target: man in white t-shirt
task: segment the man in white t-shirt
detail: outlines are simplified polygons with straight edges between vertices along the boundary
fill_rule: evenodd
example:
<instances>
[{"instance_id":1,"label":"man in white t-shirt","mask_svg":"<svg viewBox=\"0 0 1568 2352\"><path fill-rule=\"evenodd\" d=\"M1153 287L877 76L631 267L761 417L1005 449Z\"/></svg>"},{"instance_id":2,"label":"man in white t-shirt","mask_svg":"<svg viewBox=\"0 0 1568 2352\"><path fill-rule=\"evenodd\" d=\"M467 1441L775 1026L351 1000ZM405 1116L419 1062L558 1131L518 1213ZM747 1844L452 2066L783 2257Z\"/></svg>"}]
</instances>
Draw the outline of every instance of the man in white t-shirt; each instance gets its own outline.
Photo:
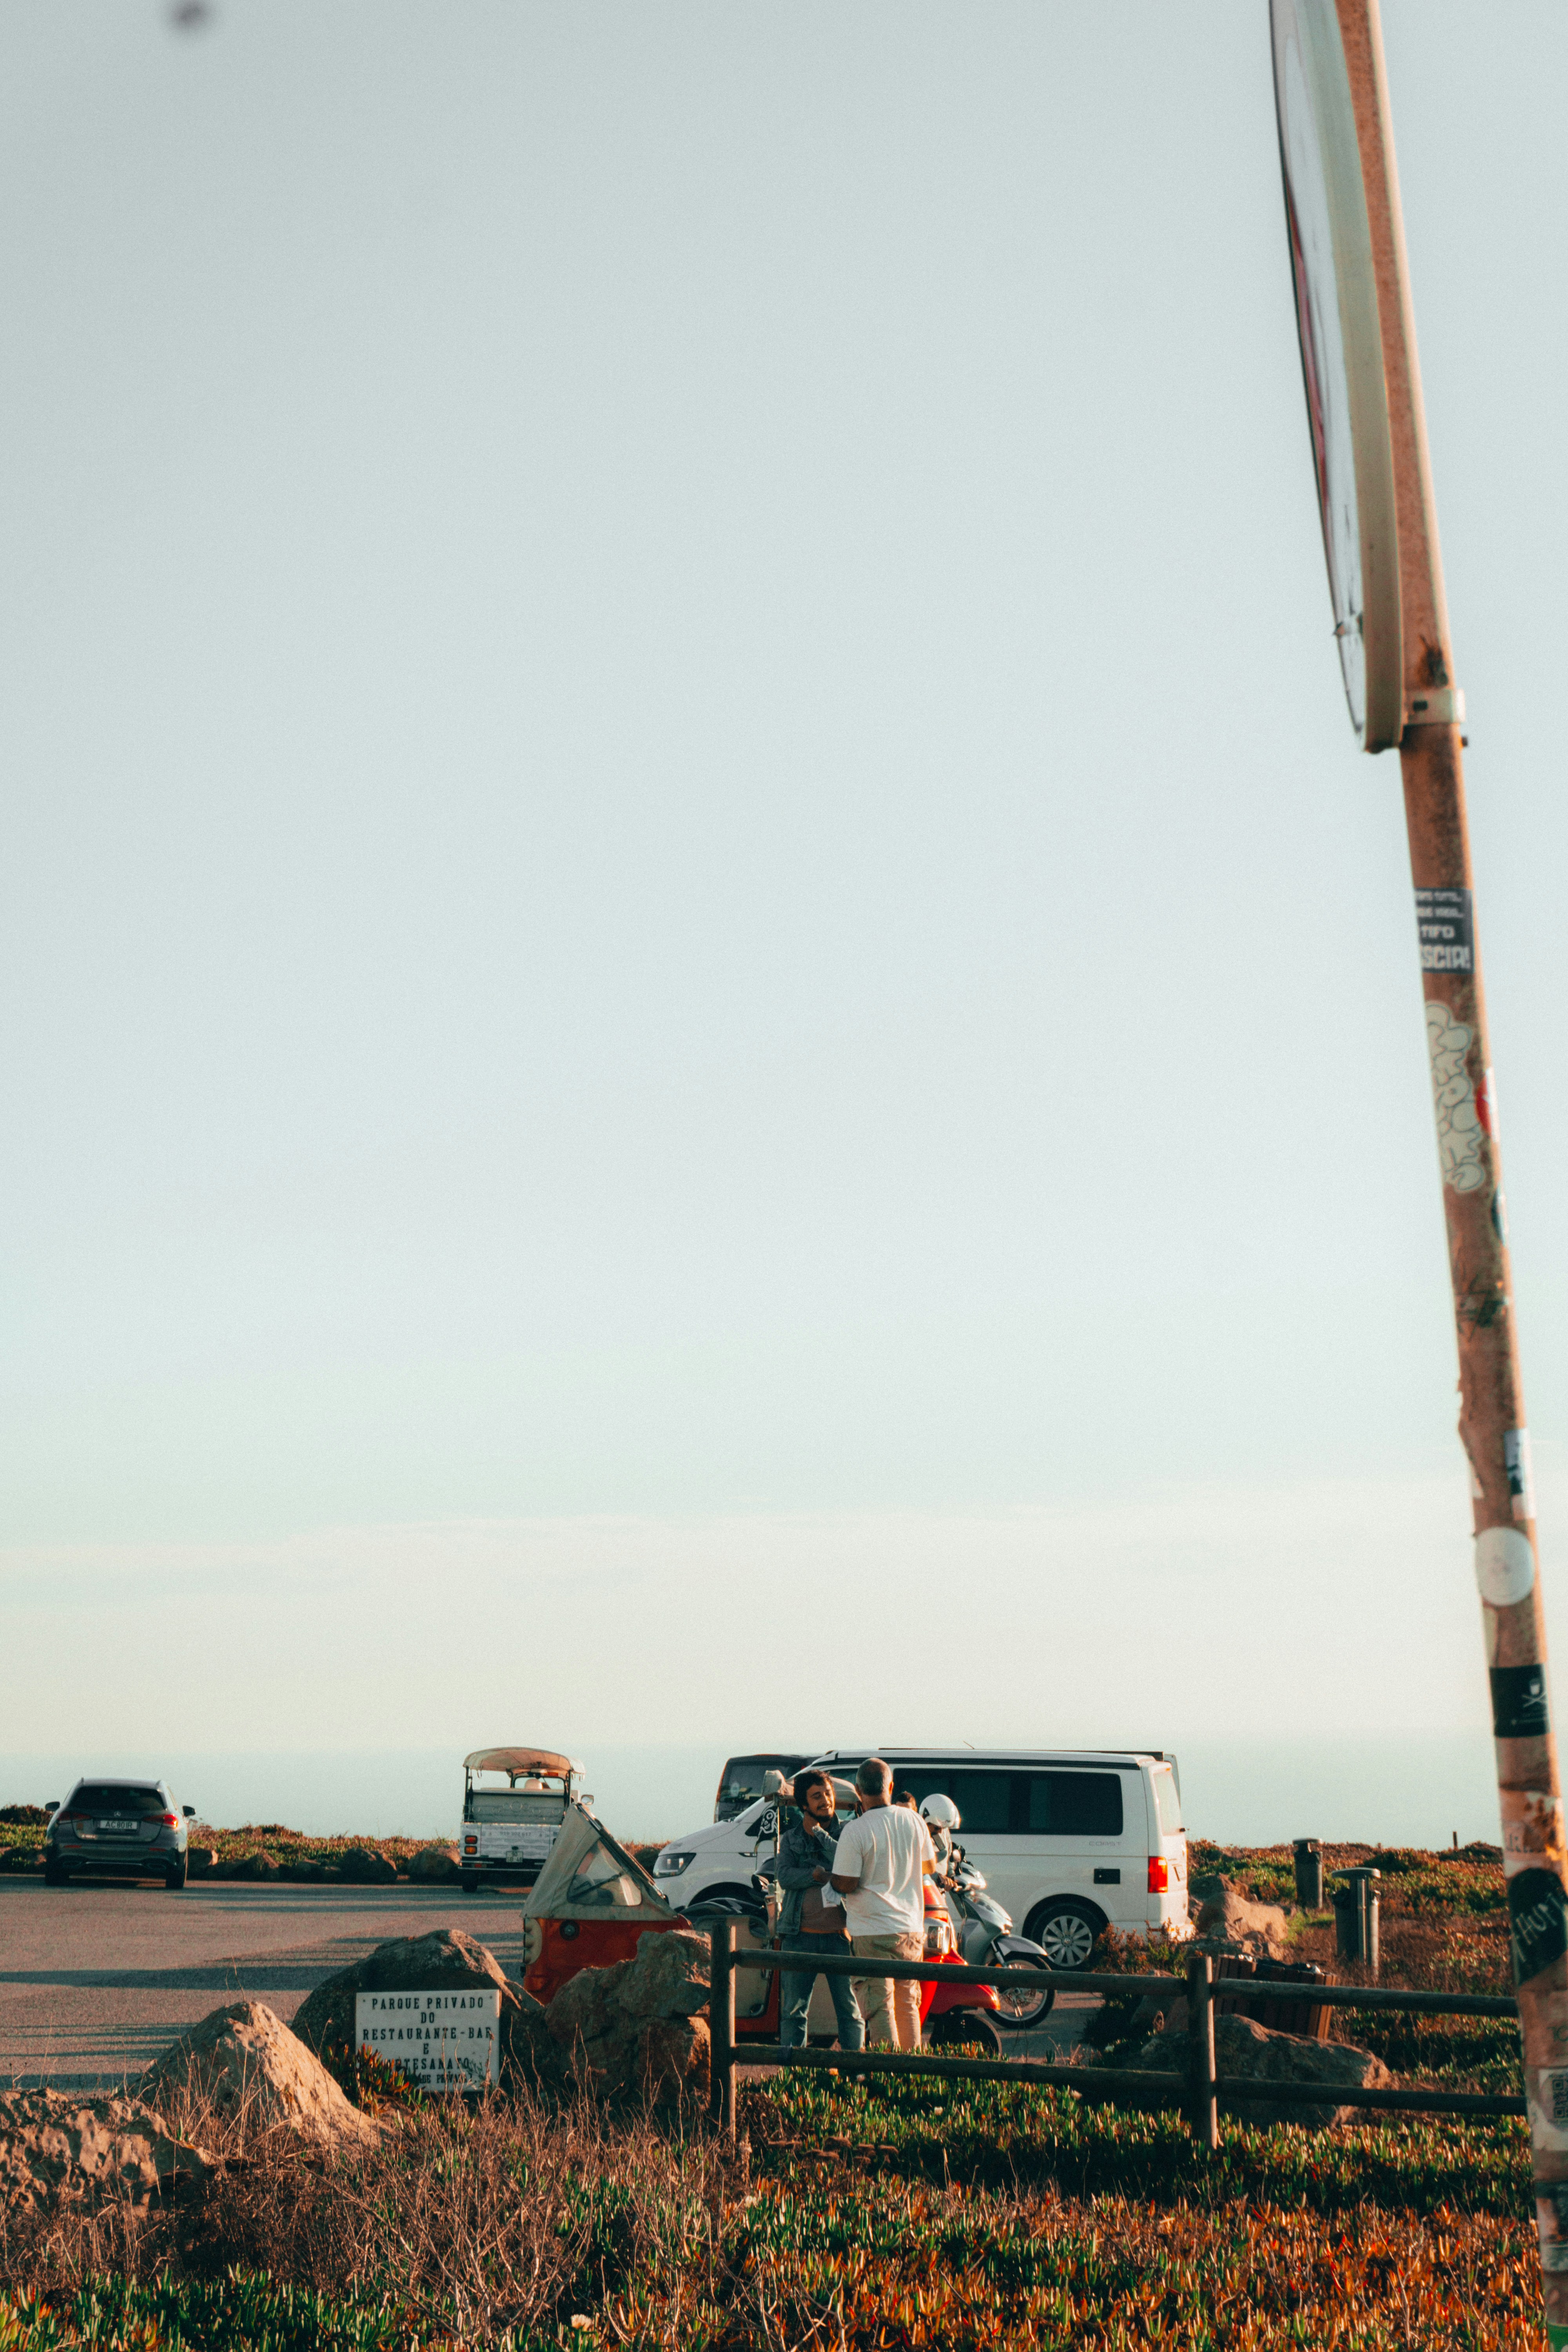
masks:
<instances>
[{"instance_id":1,"label":"man in white t-shirt","mask_svg":"<svg viewBox=\"0 0 1568 2352\"><path fill-rule=\"evenodd\" d=\"M924 1950L923 1879L934 1866L934 1849L925 1823L916 1812L889 1804L892 1773L884 1760L872 1757L860 1765L855 1782L862 1811L841 1832L833 1859L832 1885L843 1900L855 1955L870 1958L921 1959ZM855 1979L870 2045L889 2041L896 2049L912 2050L920 2046L920 1984L919 1979Z\"/></svg>"}]
</instances>

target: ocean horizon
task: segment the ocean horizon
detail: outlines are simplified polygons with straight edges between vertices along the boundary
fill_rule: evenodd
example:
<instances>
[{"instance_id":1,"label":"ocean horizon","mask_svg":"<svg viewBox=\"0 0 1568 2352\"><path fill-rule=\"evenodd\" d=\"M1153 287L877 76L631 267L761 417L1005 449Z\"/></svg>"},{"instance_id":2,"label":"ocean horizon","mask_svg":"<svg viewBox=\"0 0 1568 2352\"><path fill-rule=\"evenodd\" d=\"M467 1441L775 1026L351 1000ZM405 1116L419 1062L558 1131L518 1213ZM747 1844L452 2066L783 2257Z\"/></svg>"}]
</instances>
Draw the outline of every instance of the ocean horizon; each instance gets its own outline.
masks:
<instances>
[{"instance_id":1,"label":"ocean horizon","mask_svg":"<svg viewBox=\"0 0 1568 2352\"><path fill-rule=\"evenodd\" d=\"M1308 1835L1340 1842L1435 1847L1499 1836L1490 1736L1482 1729L1355 1737L1334 1733L1292 1740L1174 1743L1188 1834L1234 1845L1263 1845ZM0 1803L63 1801L74 1779L90 1773L162 1776L202 1820L218 1828L276 1822L313 1836L350 1833L448 1838L456 1836L463 1786L461 1753L445 1749L215 1751L83 1750L0 1754ZM622 1839L656 1840L678 1836L711 1821L724 1751L716 1747L584 1745L585 1789L600 1819Z\"/></svg>"}]
</instances>

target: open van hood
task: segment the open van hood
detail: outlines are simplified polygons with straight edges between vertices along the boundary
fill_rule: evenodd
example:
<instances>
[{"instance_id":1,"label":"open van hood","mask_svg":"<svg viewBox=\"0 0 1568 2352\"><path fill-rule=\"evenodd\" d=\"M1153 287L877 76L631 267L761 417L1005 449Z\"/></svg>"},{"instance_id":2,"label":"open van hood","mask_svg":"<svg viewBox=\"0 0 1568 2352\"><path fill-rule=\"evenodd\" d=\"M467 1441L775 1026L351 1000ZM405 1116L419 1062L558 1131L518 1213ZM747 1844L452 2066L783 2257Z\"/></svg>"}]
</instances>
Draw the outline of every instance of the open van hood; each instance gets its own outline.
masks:
<instances>
[{"instance_id":1,"label":"open van hood","mask_svg":"<svg viewBox=\"0 0 1568 2352\"><path fill-rule=\"evenodd\" d=\"M647 1873L575 1799L571 1801L548 1858L523 1906L522 1916L641 1923L650 1927L672 1924L678 1914L664 1899Z\"/></svg>"}]
</instances>

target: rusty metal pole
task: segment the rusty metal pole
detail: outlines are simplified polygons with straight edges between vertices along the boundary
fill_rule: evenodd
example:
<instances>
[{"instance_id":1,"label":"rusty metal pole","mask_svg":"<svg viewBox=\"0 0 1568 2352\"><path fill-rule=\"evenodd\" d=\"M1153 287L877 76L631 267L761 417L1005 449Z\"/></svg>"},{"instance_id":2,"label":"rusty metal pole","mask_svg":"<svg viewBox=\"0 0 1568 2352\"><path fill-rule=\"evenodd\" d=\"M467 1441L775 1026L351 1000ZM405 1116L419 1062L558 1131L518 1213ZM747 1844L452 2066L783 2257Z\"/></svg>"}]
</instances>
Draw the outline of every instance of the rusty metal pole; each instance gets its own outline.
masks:
<instances>
[{"instance_id":1,"label":"rusty metal pole","mask_svg":"<svg viewBox=\"0 0 1568 2352\"><path fill-rule=\"evenodd\" d=\"M1546 1651L1528 1431L1518 1355L1489 1041L1482 982L1462 768L1463 700L1456 688L1427 446L1377 0L1335 0L1354 104L1376 272L1398 511L1406 721L1400 749L1459 1363L1459 1433L1470 1468L1477 1580L1489 1676L1550 2344L1568 2347L1568 1902L1561 1788L1548 1704Z\"/></svg>"}]
</instances>

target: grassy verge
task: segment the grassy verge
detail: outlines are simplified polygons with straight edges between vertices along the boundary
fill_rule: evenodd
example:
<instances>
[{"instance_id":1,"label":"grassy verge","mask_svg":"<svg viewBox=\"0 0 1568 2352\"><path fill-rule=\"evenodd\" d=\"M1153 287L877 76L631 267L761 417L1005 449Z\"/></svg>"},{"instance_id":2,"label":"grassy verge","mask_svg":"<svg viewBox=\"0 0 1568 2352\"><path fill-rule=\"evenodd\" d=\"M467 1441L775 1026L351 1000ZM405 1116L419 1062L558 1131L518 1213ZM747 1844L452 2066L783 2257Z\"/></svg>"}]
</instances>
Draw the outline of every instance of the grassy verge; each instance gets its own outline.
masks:
<instances>
[{"instance_id":1,"label":"grassy verge","mask_svg":"<svg viewBox=\"0 0 1568 2352\"><path fill-rule=\"evenodd\" d=\"M1489 2352L1541 2343L1523 2129L1422 2123L1323 2135L1226 2126L1218 2160L1205 2163L1175 2118L1082 2107L1070 2095L991 2085L890 2084L879 2090L817 2077L775 2079L743 2094L742 2148L730 2156L703 2133L496 2099L477 2109L411 2106L378 2157L327 2177L285 2147L228 2146L244 2162L199 2206L132 2228L121 2220L61 2226L3 2248L10 2285L0 2302L0 2352L69 2346L345 2347L626 2346L694 2352L782 2352L782 2347L928 2347L1176 2346L1236 2352L1314 2345L1349 2352Z\"/></svg>"},{"instance_id":2,"label":"grassy verge","mask_svg":"<svg viewBox=\"0 0 1568 2352\"><path fill-rule=\"evenodd\" d=\"M311 1836L279 1823L247 1824L233 1829L194 1822L190 1825L191 1846L210 1849L216 1857L211 1875L268 1876L271 1874L353 1877L355 1859L367 1853L378 1856L404 1876L414 1854L432 1845L455 1852L455 1834L431 1837ZM0 1875L42 1867L43 1823L0 1821ZM631 1844L629 1850L648 1864L660 1848L657 1843Z\"/></svg>"}]
</instances>

